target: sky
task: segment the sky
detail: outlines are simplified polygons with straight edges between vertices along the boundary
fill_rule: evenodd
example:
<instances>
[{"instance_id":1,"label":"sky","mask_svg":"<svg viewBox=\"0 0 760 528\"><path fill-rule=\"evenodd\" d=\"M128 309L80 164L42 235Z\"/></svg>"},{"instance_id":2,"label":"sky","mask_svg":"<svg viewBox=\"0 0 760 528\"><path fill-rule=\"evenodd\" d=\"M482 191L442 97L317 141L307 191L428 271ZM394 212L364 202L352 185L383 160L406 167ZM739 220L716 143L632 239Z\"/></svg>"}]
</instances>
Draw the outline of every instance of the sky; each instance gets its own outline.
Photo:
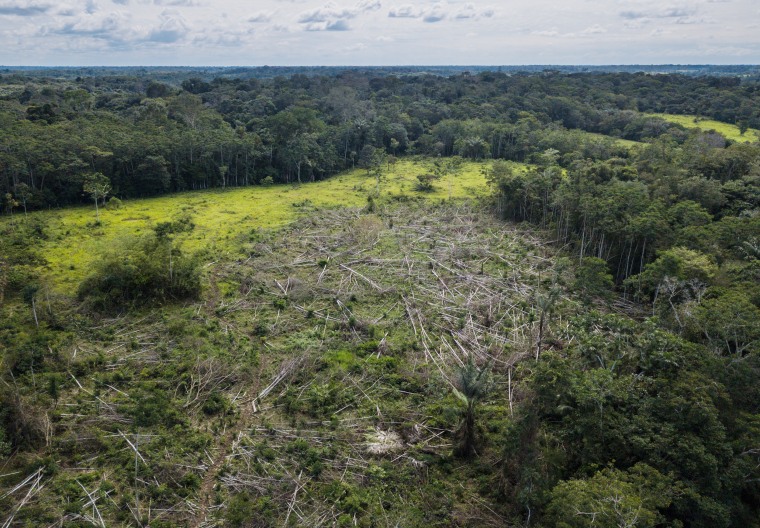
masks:
<instances>
[{"instance_id":1,"label":"sky","mask_svg":"<svg viewBox=\"0 0 760 528\"><path fill-rule=\"evenodd\" d=\"M197 66L400 65L649 64L760 64L760 0L433 0L413 2L402 0L88 0L82 1L0 0L0 65L78 66L179 65Z\"/></svg>"}]
</instances>

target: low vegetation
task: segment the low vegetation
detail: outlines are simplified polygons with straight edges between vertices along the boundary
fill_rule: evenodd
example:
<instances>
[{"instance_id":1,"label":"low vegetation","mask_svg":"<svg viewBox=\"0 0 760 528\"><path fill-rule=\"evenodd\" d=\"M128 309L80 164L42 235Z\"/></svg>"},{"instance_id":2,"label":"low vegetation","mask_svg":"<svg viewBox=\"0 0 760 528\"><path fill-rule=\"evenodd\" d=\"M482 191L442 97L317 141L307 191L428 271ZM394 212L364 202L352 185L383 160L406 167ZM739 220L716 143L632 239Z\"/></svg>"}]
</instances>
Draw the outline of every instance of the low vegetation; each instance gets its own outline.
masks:
<instances>
[{"instance_id":1,"label":"low vegetation","mask_svg":"<svg viewBox=\"0 0 760 528\"><path fill-rule=\"evenodd\" d=\"M622 526L757 527L760 516L760 332L759 219L760 144L732 139L726 130L690 128L627 108L635 93L642 109L723 116L722 96L751 101L755 92L730 79L698 80L669 77L546 74L509 77L487 73L453 78L293 78L246 84L228 81L152 87L142 115L132 117L123 93L97 93L100 111L39 105L56 90L6 94L4 128L59 135L76 120L104 123L104 111L136 138L151 127L129 128L167 103L166 129L176 139L204 139L165 165L171 146L71 148L66 162L38 172L40 159L16 164L20 143L1 152L7 190L0 227L0 518L4 526L494 526ZM283 137L264 139L248 170L224 139L204 155L199 145L235 121L213 121L213 114L251 116L226 139L244 141L272 126ZM352 79L378 112L370 123L339 119L326 94ZM47 210L46 185L65 185L70 207ZM617 108L604 112L573 94L585 86ZM696 85L715 97L688 102L678 95ZM184 136L192 127L179 111L198 110L197 136ZM141 189L183 192L138 199ZM204 101L203 106L178 107L190 94ZM86 103L85 93L62 98L69 105ZM293 135L304 118L315 127ZM189 191L180 182L194 181L201 189ZM406 123L407 143L394 123Z\"/></svg>"}]
</instances>

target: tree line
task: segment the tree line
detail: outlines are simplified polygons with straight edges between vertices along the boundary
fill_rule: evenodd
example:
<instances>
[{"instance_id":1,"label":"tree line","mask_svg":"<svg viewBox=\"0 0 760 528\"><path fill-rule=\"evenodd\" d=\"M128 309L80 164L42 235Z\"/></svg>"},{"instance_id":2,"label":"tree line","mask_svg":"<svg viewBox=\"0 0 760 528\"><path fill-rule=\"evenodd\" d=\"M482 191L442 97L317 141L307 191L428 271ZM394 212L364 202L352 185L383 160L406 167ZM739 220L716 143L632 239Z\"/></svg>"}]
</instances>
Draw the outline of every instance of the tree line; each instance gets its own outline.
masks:
<instances>
[{"instance_id":1,"label":"tree line","mask_svg":"<svg viewBox=\"0 0 760 528\"><path fill-rule=\"evenodd\" d=\"M0 187L6 208L44 208L82 202L90 198L82 190L83 181L94 172L107 176L116 197L125 198L197 189L317 180L358 165L368 164L376 148L393 157L415 154L530 161L549 148L577 158L597 160L628 156L627 151L612 140L583 133L592 132L635 141L650 140L669 133L670 140L682 144L690 135L680 127L641 112L693 113L748 127L760 127L759 93L755 84L741 84L734 78L692 78L675 75L613 74L514 74L487 72L444 77L430 75L374 76L349 71L333 77L296 75L263 80L220 78L210 81L189 77L176 87L143 77L90 77L71 80L6 75L0 78L0 126L4 139L0 152Z\"/></svg>"}]
</instances>

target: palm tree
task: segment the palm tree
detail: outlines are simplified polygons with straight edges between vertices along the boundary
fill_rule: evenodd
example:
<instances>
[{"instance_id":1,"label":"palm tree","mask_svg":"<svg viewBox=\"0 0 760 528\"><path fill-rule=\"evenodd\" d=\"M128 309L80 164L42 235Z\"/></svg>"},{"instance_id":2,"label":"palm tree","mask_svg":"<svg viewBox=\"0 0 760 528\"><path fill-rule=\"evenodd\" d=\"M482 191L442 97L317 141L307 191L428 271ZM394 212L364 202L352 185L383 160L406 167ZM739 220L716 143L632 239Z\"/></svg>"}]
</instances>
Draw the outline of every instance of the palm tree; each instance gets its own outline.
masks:
<instances>
[{"instance_id":1,"label":"palm tree","mask_svg":"<svg viewBox=\"0 0 760 528\"><path fill-rule=\"evenodd\" d=\"M465 405L464 414L457 433L460 441L455 451L456 456L469 457L475 453L476 437L476 405L487 395L490 390L489 367L479 369L470 357L466 365L459 369L457 376L457 386L454 390L456 395Z\"/></svg>"}]
</instances>

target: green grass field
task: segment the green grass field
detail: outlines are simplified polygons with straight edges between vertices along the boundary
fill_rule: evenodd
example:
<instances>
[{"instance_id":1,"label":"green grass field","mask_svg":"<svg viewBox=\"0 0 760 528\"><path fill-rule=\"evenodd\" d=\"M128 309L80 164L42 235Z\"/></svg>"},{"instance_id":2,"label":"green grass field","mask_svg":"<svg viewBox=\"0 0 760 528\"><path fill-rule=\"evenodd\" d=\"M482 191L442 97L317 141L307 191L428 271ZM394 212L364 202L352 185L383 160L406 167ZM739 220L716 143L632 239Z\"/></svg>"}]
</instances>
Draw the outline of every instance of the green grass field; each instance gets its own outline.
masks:
<instances>
[{"instance_id":1,"label":"green grass field","mask_svg":"<svg viewBox=\"0 0 760 528\"><path fill-rule=\"evenodd\" d=\"M646 115L660 118L680 125L689 128L698 128L705 131L713 130L721 134L728 139L737 142L753 142L760 140L760 130L750 128L742 135L738 126L718 121L706 119L691 115L680 115L656 113Z\"/></svg>"},{"instance_id":2,"label":"green grass field","mask_svg":"<svg viewBox=\"0 0 760 528\"><path fill-rule=\"evenodd\" d=\"M280 227L317 208L356 207L366 204L369 195L376 194L382 199L397 196L420 197L435 200L481 196L487 192L487 184L482 171L486 164L467 162L456 175L437 181L432 192L415 192L416 176L430 171L431 164L425 161L401 160L383 174L378 188L376 179L359 168L323 181L290 186L252 187L189 192L148 199L126 200L118 211L101 209L101 226L95 225L95 207L74 207L51 212L45 211L30 213L29 218L40 217L47 223L48 238L39 250L49 264L44 274L57 289L70 293L89 272L90 263L114 247L120 239L138 235L157 223L167 221L184 214L191 215L196 228L182 239L182 249L192 252L206 249L221 257L232 255L241 246L234 241L256 230ZM16 220L22 217L17 213Z\"/></svg>"}]
</instances>

